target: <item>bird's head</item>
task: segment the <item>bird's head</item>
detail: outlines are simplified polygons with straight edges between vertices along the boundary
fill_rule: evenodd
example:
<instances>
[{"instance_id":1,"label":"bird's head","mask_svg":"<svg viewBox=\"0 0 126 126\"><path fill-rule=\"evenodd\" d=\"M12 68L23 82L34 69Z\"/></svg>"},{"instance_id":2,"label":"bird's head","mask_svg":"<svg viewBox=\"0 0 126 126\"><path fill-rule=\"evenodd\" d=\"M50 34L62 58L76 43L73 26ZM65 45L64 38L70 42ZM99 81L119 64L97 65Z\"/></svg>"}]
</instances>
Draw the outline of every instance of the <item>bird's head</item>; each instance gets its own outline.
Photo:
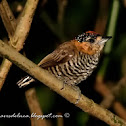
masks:
<instances>
[{"instance_id":1,"label":"bird's head","mask_svg":"<svg viewBox=\"0 0 126 126\"><path fill-rule=\"evenodd\" d=\"M110 38L111 38L113 37L109 36L104 37L93 31L88 31L80 35L78 35L75 39L75 44L79 51L81 51L88 54L92 55L96 53L98 53L102 51L105 44Z\"/></svg>"}]
</instances>

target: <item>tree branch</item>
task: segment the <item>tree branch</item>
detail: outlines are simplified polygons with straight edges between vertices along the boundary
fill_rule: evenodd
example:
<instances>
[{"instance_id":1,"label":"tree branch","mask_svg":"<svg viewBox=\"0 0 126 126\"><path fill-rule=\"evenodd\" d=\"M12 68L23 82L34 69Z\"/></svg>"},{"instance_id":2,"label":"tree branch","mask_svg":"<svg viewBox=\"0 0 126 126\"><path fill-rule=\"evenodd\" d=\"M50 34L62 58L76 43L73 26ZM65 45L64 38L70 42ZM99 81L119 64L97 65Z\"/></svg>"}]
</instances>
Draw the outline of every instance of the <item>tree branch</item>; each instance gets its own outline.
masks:
<instances>
[{"instance_id":1,"label":"tree branch","mask_svg":"<svg viewBox=\"0 0 126 126\"><path fill-rule=\"evenodd\" d=\"M29 108L31 113L36 113L38 115L43 115L43 113L41 111L39 103L36 95L36 91L35 88L32 88L30 89L25 92L25 96L26 96ZM36 118L31 118L31 126L46 126L46 124L45 119L41 120L39 120Z\"/></svg>"},{"instance_id":2,"label":"tree branch","mask_svg":"<svg viewBox=\"0 0 126 126\"><path fill-rule=\"evenodd\" d=\"M5 27L8 33L9 38L11 39L13 37L16 27L17 23L16 25L16 20L6 0L2 0L0 4L0 14ZM4 83L9 71L11 66L12 66L12 64L9 60L5 59L4 58L0 67L0 91L2 88Z\"/></svg>"},{"instance_id":3,"label":"tree branch","mask_svg":"<svg viewBox=\"0 0 126 126\"><path fill-rule=\"evenodd\" d=\"M25 7L21 15L19 20L18 21L18 28L16 29L16 25L17 25L16 19L15 19L11 10L6 0L2 0L2 2L0 4L0 13L5 27L8 33L9 37L11 41L10 46L16 46L17 50L19 51L23 48L23 44L27 36L30 29L31 24L33 17L33 15L37 6L38 0L27 0ZM42 112L37 99L35 89L33 88L31 89L30 89L25 92L27 101L29 106L30 112L33 113L37 113L38 115L42 115ZM8 60L4 58L2 63L0 67L0 91L4 83L11 66L12 66L12 63ZM31 118L31 125L34 126L46 126L46 124L45 120L38 120L35 118ZM26 31L22 33L21 29L18 29L19 28L23 28L24 31ZM18 39L18 43L15 43L15 39ZM15 28L16 30L16 32L15 33Z\"/></svg>"},{"instance_id":4,"label":"tree branch","mask_svg":"<svg viewBox=\"0 0 126 126\"><path fill-rule=\"evenodd\" d=\"M75 103L78 97L78 92L70 86L69 85L65 85L65 87L62 91L61 89L63 84L64 83L57 79L47 71L39 67L35 64L19 53L16 50L9 46L5 43L0 40L0 52L1 56L2 56L8 59L22 69L38 80L46 85L66 99L70 102L73 103ZM87 112L92 115L102 120L108 124L114 126L126 126L126 122L124 120L98 105L91 100L86 97L85 96L81 94L81 96L78 104L75 105L84 111Z\"/></svg>"},{"instance_id":5,"label":"tree branch","mask_svg":"<svg viewBox=\"0 0 126 126\"><path fill-rule=\"evenodd\" d=\"M96 80L95 88L97 92L99 92L104 98L100 104L102 106L105 108L107 108L107 109L111 107L112 106L114 110L121 118L126 119L125 113L126 115L126 110L124 108L121 104L122 103L117 102L116 99L119 95L119 93L122 89L126 87L126 76L122 77L119 82L115 85L115 84L112 85L114 85L111 89L107 87L107 84L105 84L102 77L98 76Z\"/></svg>"},{"instance_id":6,"label":"tree branch","mask_svg":"<svg viewBox=\"0 0 126 126\"><path fill-rule=\"evenodd\" d=\"M113 103L113 107L115 111L119 116L120 114L120 117L124 119L126 122L126 109L119 103L121 102L116 101Z\"/></svg>"},{"instance_id":7,"label":"tree branch","mask_svg":"<svg viewBox=\"0 0 126 126\"><path fill-rule=\"evenodd\" d=\"M33 17L34 14L39 0L27 0L27 1L24 8L19 20L18 24L15 31L14 37L11 39L10 38L11 46L12 44L15 49L19 51L23 48L24 42L26 39L28 35L30 28Z\"/></svg>"},{"instance_id":8,"label":"tree branch","mask_svg":"<svg viewBox=\"0 0 126 126\"><path fill-rule=\"evenodd\" d=\"M36 0L27 0L26 4L20 17L20 19L18 23L18 26L16 23L16 21L13 15L13 13L12 13L6 0L2 0L2 2L0 4L0 13L6 29L7 29L8 35L12 34L11 35L10 37L9 35L10 41L10 43L9 44L14 47L19 51L23 48L24 43L30 29L31 24L34 13L37 6L38 0L34 1ZM2 63L2 66L0 66L0 90L1 90L6 78L12 64L11 62L6 59L4 59ZM10 16L12 19L14 20L10 20ZM17 25L17 27L15 26ZM16 28L16 32L15 30ZM17 42L18 40L18 44Z\"/></svg>"},{"instance_id":9,"label":"tree branch","mask_svg":"<svg viewBox=\"0 0 126 126\"><path fill-rule=\"evenodd\" d=\"M13 37L16 27L16 20L8 4L6 0L2 0L0 3L0 14L5 27L8 33L9 37L9 38Z\"/></svg>"}]
</instances>

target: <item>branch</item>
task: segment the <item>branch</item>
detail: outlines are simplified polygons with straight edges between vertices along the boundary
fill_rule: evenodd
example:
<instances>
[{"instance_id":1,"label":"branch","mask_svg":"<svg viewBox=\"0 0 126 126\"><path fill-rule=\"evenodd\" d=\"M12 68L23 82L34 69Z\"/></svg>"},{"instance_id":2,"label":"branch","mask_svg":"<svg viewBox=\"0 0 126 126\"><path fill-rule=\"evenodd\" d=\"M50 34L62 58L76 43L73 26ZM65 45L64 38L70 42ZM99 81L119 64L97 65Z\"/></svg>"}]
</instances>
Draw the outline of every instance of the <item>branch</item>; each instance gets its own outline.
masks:
<instances>
[{"instance_id":1,"label":"branch","mask_svg":"<svg viewBox=\"0 0 126 126\"><path fill-rule=\"evenodd\" d=\"M23 28L25 32L22 32L24 33L23 35L21 30L22 29L17 29L16 28L17 23L15 17L14 19L13 13L12 13L6 0L2 0L2 2L0 4L0 13L5 27L8 33L9 37L11 41L10 46L14 46L14 43L18 51L20 51L21 50L23 46L22 46L27 36L30 29L31 24L33 16L34 13L37 6L38 0L28 0L22 13L18 22L18 28ZM30 89L25 92L27 101L29 106L30 111L38 114L38 115L42 115L42 112L37 99L35 89L33 88L31 89ZM4 58L2 63L0 67L0 91L4 83L11 66L12 66L12 63L8 60ZM35 118L31 118L31 125L34 126L46 126L46 124L45 120L38 120ZM15 38L19 39L18 43L15 43ZM32 2L31 3L31 4L28 3ZM15 28L16 29L16 33L15 30ZM20 35L21 33L22 35Z\"/></svg>"},{"instance_id":2,"label":"branch","mask_svg":"<svg viewBox=\"0 0 126 126\"><path fill-rule=\"evenodd\" d=\"M2 0L0 4L0 14L5 27L8 33L9 38L11 39L13 37L16 27L16 21L14 16L6 0ZM0 67L0 91L2 88L4 83L9 71L11 66L12 66L12 64L9 60L5 59L4 58Z\"/></svg>"},{"instance_id":3,"label":"branch","mask_svg":"<svg viewBox=\"0 0 126 126\"><path fill-rule=\"evenodd\" d=\"M2 0L2 2L0 4L0 14L5 27L8 33L10 39L12 37L16 28L16 21L14 16L10 8L9 7L9 6L6 0ZM0 91L4 83L8 73L12 64L9 60L5 59L4 58L0 67Z\"/></svg>"},{"instance_id":4,"label":"branch","mask_svg":"<svg viewBox=\"0 0 126 126\"><path fill-rule=\"evenodd\" d=\"M38 115L43 115L43 113L41 111L40 106L38 100L36 96L36 90L33 88L30 89L25 92L25 97L26 95L28 105L31 113L36 113ZM31 126L46 126L46 124L45 119L41 120L39 120L36 118L31 118Z\"/></svg>"},{"instance_id":5,"label":"branch","mask_svg":"<svg viewBox=\"0 0 126 126\"><path fill-rule=\"evenodd\" d=\"M14 48L19 51L23 48L24 42L26 39L28 35L30 28L33 17L34 14L39 0L27 0L27 1L24 8L20 18L17 26L15 32L14 36L10 41Z\"/></svg>"},{"instance_id":6,"label":"branch","mask_svg":"<svg viewBox=\"0 0 126 126\"><path fill-rule=\"evenodd\" d=\"M5 27L8 33L9 37L9 38L13 37L16 27L16 21L14 16L6 0L2 0L2 2L0 2L0 14Z\"/></svg>"},{"instance_id":7,"label":"branch","mask_svg":"<svg viewBox=\"0 0 126 126\"><path fill-rule=\"evenodd\" d=\"M126 122L126 110L119 102L115 101L113 104L113 107L115 111L119 116L120 114L120 118L121 116Z\"/></svg>"},{"instance_id":8,"label":"branch","mask_svg":"<svg viewBox=\"0 0 126 126\"><path fill-rule=\"evenodd\" d=\"M123 77L116 85L117 86L115 86L111 89L109 89L105 83L103 81L102 77L100 77L98 76L96 80L95 88L97 92L99 92L104 98L100 104L102 106L105 108L107 108L107 109L111 107L112 106L115 112L122 118L126 120L125 113L126 115L126 110L124 108L121 104L122 103L120 103L115 100L122 88L124 88L126 85L126 76Z\"/></svg>"},{"instance_id":9,"label":"branch","mask_svg":"<svg viewBox=\"0 0 126 126\"><path fill-rule=\"evenodd\" d=\"M0 67L0 92L2 88L7 76L11 66L12 66L12 64L9 60L4 58Z\"/></svg>"},{"instance_id":10,"label":"branch","mask_svg":"<svg viewBox=\"0 0 126 126\"><path fill-rule=\"evenodd\" d=\"M7 29L9 35L10 33L14 36L12 37L11 35L10 39L10 43L9 44L14 47L19 51L23 48L24 43L30 29L31 24L34 13L37 6L38 0L34 1L36 0L28 0L24 8L19 21L18 24L18 25L16 23L16 21L13 15L13 13L12 13L6 0L2 0L2 2L0 4L0 10L4 10L2 11L0 11L2 13L0 13L6 29ZM6 78L12 64L11 62L6 59L4 59L2 63L2 66L0 66L0 90L1 90ZM10 17L13 17L13 20L10 20ZM18 26L16 27L16 25ZM17 42L18 40L18 44ZM11 30L12 29L14 30ZM16 29L16 32L15 30Z\"/></svg>"},{"instance_id":11,"label":"branch","mask_svg":"<svg viewBox=\"0 0 126 126\"><path fill-rule=\"evenodd\" d=\"M78 93L75 89L68 85L65 85L65 87L62 91L61 89L63 84L64 83L57 79L47 71L39 67L35 64L19 53L16 50L9 46L5 43L0 40L0 52L1 56L2 56L8 59L22 69L35 78L46 85L66 99L70 102L73 103L75 103L78 97ZM85 96L81 94L79 102L79 103L75 105L84 111L87 112L92 115L96 117L110 125L115 126L126 126L126 122L124 120L98 105L91 100L86 97Z\"/></svg>"},{"instance_id":12,"label":"branch","mask_svg":"<svg viewBox=\"0 0 126 126\"><path fill-rule=\"evenodd\" d=\"M115 97L112 93L111 91L106 85L103 80L103 77L101 76L97 76L96 80L95 89L95 90L101 94L104 98L104 100L99 104L105 108L109 108L115 99Z\"/></svg>"},{"instance_id":13,"label":"branch","mask_svg":"<svg viewBox=\"0 0 126 126\"><path fill-rule=\"evenodd\" d=\"M57 118L57 126L64 126L64 119L62 118ZM58 112L57 115L62 115L62 113Z\"/></svg>"}]
</instances>

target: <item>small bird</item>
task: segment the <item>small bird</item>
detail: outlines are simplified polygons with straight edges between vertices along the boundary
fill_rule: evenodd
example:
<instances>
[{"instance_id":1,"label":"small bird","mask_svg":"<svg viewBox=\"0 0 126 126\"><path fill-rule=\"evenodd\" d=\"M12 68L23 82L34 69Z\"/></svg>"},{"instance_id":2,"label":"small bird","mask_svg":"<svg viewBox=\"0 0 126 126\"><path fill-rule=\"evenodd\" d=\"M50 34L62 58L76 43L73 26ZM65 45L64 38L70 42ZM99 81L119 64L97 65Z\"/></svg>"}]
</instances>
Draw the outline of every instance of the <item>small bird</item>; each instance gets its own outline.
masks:
<instances>
[{"instance_id":1,"label":"small bird","mask_svg":"<svg viewBox=\"0 0 126 126\"><path fill-rule=\"evenodd\" d=\"M90 76L94 69L97 65L99 60L100 55L106 42L111 38L113 37L109 36L104 37L97 33L93 31L88 31L84 33L79 35L72 40L67 42L65 42L57 47L54 51L41 60L38 66L42 67L42 68L47 70L57 78L60 80L62 80L64 84L72 85L74 86L78 84L82 81L86 79L87 79L88 76ZM34 81L35 81L32 77L28 76L26 76L17 82L18 86L21 87L25 86L29 84Z\"/></svg>"}]
</instances>

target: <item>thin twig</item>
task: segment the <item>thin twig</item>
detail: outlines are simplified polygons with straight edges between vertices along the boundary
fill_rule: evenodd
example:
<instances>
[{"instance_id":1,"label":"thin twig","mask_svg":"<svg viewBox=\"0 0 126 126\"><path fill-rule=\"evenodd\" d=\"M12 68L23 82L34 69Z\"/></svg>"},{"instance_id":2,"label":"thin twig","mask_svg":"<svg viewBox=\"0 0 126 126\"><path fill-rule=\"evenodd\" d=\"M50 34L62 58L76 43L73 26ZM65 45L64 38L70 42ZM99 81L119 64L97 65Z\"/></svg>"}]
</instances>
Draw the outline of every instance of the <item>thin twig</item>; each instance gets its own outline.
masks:
<instances>
[{"instance_id":1,"label":"thin twig","mask_svg":"<svg viewBox=\"0 0 126 126\"><path fill-rule=\"evenodd\" d=\"M25 93L27 100L27 101L31 114L42 115L44 114L41 112L40 106L38 100L36 96L36 92L35 88L30 88L32 89L27 90ZM31 122L32 126L46 126L46 124L45 119L41 120L42 119L32 118L31 117Z\"/></svg>"},{"instance_id":2,"label":"thin twig","mask_svg":"<svg viewBox=\"0 0 126 126\"><path fill-rule=\"evenodd\" d=\"M57 118L57 126L64 126L64 122L63 118ZM62 115L62 113L57 113L57 115Z\"/></svg>"},{"instance_id":3,"label":"thin twig","mask_svg":"<svg viewBox=\"0 0 126 126\"><path fill-rule=\"evenodd\" d=\"M126 87L126 76L122 77L121 80L116 84L117 85L113 84L114 85L116 85L112 87L112 89L109 89L103 81L102 77L97 77L96 83L98 83L95 85L95 89L104 97L104 99L101 103L101 105L105 107L105 108L109 108L112 104L114 101L116 97L118 97L120 91L125 87Z\"/></svg>"},{"instance_id":4,"label":"thin twig","mask_svg":"<svg viewBox=\"0 0 126 126\"><path fill-rule=\"evenodd\" d=\"M126 119L125 116L126 111L123 106L119 102L115 101L116 97L118 96L121 89L125 87L126 87L126 78L125 76L115 85L117 86L115 86L111 89L109 89L103 81L102 77L97 78L99 77L97 77L96 83L97 83L95 86L96 91L98 91L104 98L100 104L102 106L105 108L108 108L113 107L114 111L121 117L124 119ZM117 107L118 106L120 107Z\"/></svg>"},{"instance_id":5,"label":"thin twig","mask_svg":"<svg viewBox=\"0 0 126 126\"><path fill-rule=\"evenodd\" d=\"M113 103L113 107L116 113L122 118L126 121L126 109L117 101L116 101Z\"/></svg>"},{"instance_id":6,"label":"thin twig","mask_svg":"<svg viewBox=\"0 0 126 126\"><path fill-rule=\"evenodd\" d=\"M126 76L125 76L123 77L122 77L118 83L111 89L113 94L116 96L118 96L120 91L124 88L126 87Z\"/></svg>"},{"instance_id":7,"label":"thin twig","mask_svg":"<svg viewBox=\"0 0 126 126\"><path fill-rule=\"evenodd\" d=\"M102 95L104 99L100 104L102 106L106 108L109 108L112 104L115 98L115 97L112 93L110 89L108 89L108 88L104 83L102 76L97 76L96 80L95 89L95 90L101 94Z\"/></svg>"},{"instance_id":8,"label":"thin twig","mask_svg":"<svg viewBox=\"0 0 126 126\"><path fill-rule=\"evenodd\" d=\"M62 91L61 89L63 84L64 83L57 79L47 71L39 67L35 64L19 53L14 49L2 41L0 41L0 53L3 57L7 58L12 62L25 71L38 80L46 85L66 99L70 102L73 103L75 103L78 98L78 91L71 87L72 86L66 85L65 86L65 87ZM108 124L114 126L126 126L126 122L122 119L109 111L108 110L103 108L95 103L94 102L83 95L81 94L79 102L75 105L84 111L87 112L92 115L102 120Z\"/></svg>"}]
</instances>

